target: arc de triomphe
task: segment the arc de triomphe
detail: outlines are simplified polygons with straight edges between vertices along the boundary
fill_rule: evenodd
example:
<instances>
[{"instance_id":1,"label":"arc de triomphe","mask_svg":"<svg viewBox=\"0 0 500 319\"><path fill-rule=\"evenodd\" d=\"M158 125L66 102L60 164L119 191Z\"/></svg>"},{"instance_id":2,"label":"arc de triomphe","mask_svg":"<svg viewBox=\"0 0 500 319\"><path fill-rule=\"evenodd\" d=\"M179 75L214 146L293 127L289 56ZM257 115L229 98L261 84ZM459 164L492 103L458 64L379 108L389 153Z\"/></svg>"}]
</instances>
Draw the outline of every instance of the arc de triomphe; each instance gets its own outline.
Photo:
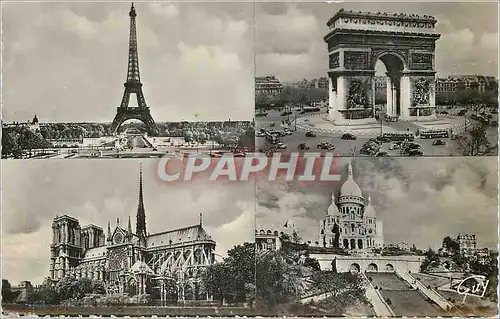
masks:
<instances>
[{"instance_id":1,"label":"arc de triomphe","mask_svg":"<svg viewBox=\"0 0 500 319\"><path fill-rule=\"evenodd\" d=\"M323 38L328 45L329 59L329 119L339 125L362 119L369 119L375 117L375 64L380 59L387 69L387 105L383 113L405 120L415 120L423 117L432 119L435 115L435 44L440 36L435 29L436 19L426 15L358 12L340 10L328 21L329 33Z\"/></svg>"}]
</instances>

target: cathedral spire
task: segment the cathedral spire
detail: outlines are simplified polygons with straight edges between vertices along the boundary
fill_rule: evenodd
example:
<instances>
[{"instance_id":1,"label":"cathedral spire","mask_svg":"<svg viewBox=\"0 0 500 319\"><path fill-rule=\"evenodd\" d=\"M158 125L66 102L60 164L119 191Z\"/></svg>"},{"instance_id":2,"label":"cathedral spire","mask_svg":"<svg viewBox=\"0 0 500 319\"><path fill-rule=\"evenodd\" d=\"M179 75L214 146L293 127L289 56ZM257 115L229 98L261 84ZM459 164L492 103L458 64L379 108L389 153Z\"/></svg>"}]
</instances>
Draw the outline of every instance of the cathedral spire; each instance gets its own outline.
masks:
<instances>
[{"instance_id":1,"label":"cathedral spire","mask_svg":"<svg viewBox=\"0 0 500 319\"><path fill-rule=\"evenodd\" d=\"M199 214L200 222L199 220L199 225L202 226L203 218L202 213Z\"/></svg>"},{"instance_id":2,"label":"cathedral spire","mask_svg":"<svg viewBox=\"0 0 500 319\"><path fill-rule=\"evenodd\" d=\"M140 168L139 190L139 199L137 213L136 233L139 237L143 237L145 238L147 233L146 230L146 220L144 204L143 199L143 183L142 166L142 162Z\"/></svg>"},{"instance_id":3,"label":"cathedral spire","mask_svg":"<svg viewBox=\"0 0 500 319\"><path fill-rule=\"evenodd\" d=\"M132 234L132 230L131 223L130 214L128 217L128 232L130 236Z\"/></svg>"},{"instance_id":4,"label":"cathedral spire","mask_svg":"<svg viewBox=\"0 0 500 319\"><path fill-rule=\"evenodd\" d=\"M107 240L110 241L111 241L111 230L110 223L108 220L107 231Z\"/></svg>"}]
</instances>

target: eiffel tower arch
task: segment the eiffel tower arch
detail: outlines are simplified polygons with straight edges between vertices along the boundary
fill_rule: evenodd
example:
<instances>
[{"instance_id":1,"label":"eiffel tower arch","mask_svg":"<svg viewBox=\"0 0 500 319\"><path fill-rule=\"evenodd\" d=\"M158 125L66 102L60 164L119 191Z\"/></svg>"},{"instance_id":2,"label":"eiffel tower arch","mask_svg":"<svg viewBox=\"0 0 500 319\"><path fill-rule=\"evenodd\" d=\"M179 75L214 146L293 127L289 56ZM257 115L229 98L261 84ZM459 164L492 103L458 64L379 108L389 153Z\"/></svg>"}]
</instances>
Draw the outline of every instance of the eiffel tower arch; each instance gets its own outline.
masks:
<instances>
[{"instance_id":1,"label":"eiffel tower arch","mask_svg":"<svg viewBox=\"0 0 500 319\"><path fill-rule=\"evenodd\" d=\"M142 121L145 125L149 135L154 136L158 134L158 129L151 115L150 110L146 103L142 88L143 84L141 83L140 76L138 57L136 26L136 17L137 15L133 3L129 12L130 22L130 27L129 48L128 63L127 80L124 84L125 89L122 99L121 104L117 109L117 113L112 123L110 131L114 134L116 134L121 125L126 121L132 119ZM130 98L131 94L135 94L137 98L137 107L130 107Z\"/></svg>"}]
</instances>

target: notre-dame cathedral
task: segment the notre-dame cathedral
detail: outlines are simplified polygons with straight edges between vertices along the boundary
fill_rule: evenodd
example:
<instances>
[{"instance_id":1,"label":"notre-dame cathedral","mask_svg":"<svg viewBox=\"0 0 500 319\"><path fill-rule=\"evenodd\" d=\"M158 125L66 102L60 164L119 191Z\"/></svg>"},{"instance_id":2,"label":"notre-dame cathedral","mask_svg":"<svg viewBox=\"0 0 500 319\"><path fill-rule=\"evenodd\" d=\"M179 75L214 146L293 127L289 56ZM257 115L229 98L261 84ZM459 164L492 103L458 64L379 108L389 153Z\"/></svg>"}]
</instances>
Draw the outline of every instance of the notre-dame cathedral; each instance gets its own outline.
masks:
<instances>
[{"instance_id":1,"label":"notre-dame cathedral","mask_svg":"<svg viewBox=\"0 0 500 319\"><path fill-rule=\"evenodd\" d=\"M58 216L52 221L53 237L51 248L50 279L56 281L71 274L77 278L88 278L105 282L107 293L127 293L131 295L150 294L154 299L183 301L188 300L206 300L211 297L205 292L200 284L200 274L204 268L214 263L216 243L203 228L201 214L199 224L183 228L151 234L147 233L143 189L142 167L139 182L139 198L135 233L132 228L130 216L126 227L122 227L118 218L113 229L108 221L106 236L102 227L92 224L82 227L77 219L67 215Z\"/></svg>"}]
</instances>

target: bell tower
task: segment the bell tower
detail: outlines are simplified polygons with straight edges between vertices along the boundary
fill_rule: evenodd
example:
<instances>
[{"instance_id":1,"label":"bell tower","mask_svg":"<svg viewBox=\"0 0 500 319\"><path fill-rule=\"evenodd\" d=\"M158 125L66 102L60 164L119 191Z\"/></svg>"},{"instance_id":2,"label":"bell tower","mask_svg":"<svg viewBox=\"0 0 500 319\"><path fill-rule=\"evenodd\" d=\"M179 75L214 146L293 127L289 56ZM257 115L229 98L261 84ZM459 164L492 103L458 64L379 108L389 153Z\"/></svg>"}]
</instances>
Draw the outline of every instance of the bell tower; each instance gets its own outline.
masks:
<instances>
[{"instance_id":1,"label":"bell tower","mask_svg":"<svg viewBox=\"0 0 500 319\"><path fill-rule=\"evenodd\" d=\"M58 280L68 275L78 264L83 253L81 237L81 228L78 220L68 215L64 215L55 217L52 224L53 234L52 243L50 247L51 251L50 276L51 280Z\"/></svg>"}]
</instances>

